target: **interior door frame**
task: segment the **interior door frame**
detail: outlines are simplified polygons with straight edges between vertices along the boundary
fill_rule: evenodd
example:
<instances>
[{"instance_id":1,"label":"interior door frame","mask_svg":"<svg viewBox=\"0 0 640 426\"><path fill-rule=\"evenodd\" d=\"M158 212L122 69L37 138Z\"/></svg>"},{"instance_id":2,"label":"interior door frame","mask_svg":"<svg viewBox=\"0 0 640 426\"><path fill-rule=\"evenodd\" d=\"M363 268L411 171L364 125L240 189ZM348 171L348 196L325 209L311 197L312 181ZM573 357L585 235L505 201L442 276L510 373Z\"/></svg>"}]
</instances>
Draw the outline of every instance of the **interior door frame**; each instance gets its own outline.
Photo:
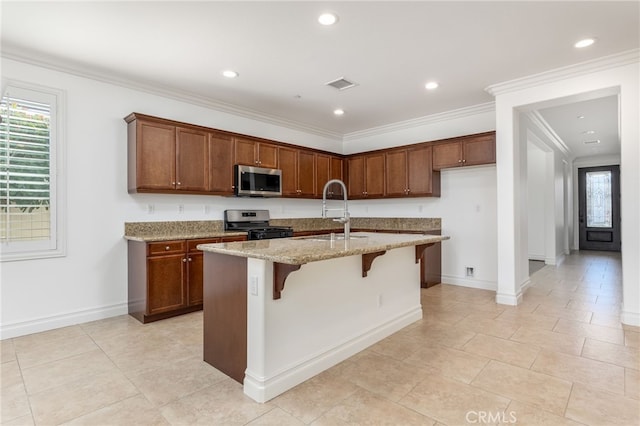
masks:
<instances>
[{"instance_id":1,"label":"interior door frame","mask_svg":"<svg viewBox=\"0 0 640 426\"><path fill-rule=\"evenodd\" d=\"M620 194L620 165L606 165L608 166L578 167L578 234L579 250L585 250L621 251L621 245ZM585 177L587 172L593 172L597 171L612 171L612 238L611 242L587 240L587 232L595 232L602 231L603 228L588 228L584 223L586 220L586 198Z\"/></svg>"}]
</instances>

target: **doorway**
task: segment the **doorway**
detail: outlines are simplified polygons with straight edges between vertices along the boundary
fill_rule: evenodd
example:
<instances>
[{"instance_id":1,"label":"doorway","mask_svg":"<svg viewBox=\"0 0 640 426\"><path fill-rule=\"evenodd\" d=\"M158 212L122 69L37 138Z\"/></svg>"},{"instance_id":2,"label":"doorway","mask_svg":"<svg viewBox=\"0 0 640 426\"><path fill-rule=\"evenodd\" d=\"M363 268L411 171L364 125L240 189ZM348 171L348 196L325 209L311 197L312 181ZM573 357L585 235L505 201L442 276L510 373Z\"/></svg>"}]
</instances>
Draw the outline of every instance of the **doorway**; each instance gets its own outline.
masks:
<instances>
[{"instance_id":1,"label":"doorway","mask_svg":"<svg viewBox=\"0 0 640 426\"><path fill-rule=\"evenodd\" d=\"M579 250L587 250L621 251L620 217L620 182L619 165L582 168L578 169L579 232Z\"/></svg>"}]
</instances>

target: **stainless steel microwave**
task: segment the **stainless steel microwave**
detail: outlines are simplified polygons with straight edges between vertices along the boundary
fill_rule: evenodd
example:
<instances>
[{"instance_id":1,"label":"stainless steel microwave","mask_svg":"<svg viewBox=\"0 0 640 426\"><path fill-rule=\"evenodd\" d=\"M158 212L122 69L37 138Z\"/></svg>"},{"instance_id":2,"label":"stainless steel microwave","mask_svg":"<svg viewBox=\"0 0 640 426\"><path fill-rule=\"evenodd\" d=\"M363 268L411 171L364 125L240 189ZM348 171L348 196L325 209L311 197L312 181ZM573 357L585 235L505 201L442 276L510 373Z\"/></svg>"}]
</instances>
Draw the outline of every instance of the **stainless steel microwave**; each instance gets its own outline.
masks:
<instances>
[{"instance_id":1,"label":"stainless steel microwave","mask_svg":"<svg viewBox=\"0 0 640 426\"><path fill-rule=\"evenodd\" d=\"M234 165L234 190L236 196L263 197L277 197L282 195L282 170L241 165Z\"/></svg>"}]
</instances>

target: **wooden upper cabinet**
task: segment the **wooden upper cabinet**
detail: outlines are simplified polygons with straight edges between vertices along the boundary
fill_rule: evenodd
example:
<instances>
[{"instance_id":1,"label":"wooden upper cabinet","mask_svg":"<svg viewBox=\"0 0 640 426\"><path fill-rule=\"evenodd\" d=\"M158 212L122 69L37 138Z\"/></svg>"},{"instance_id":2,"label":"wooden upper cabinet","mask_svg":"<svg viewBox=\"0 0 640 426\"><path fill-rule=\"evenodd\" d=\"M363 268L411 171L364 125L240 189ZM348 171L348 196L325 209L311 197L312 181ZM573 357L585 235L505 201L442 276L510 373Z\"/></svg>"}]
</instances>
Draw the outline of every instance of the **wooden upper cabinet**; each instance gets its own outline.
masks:
<instances>
[{"instance_id":1,"label":"wooden upper cabinet","mask_svg":"<svg viewBox=\"0 0 640 426\"><path fill-rule=\"evenodd\" d=\"M176 127L176 177L175 188L180 190L195 191L206 191L209 183L209 133L195 129Z\"/></svg>"},{"instance_id":2,"label":"wooden upper cabinet","mask_svg":"<svg viewBox=\"0 0 640 426\"><path fill-rule=\"evenodd\" d=\"M430 146L422 146L417 148L407 149L407 178L408 186L407 195L412 196L440 196L440 172L433 172L432 161L432 152L433 148Z\"/></svg>"},{"instance_id":3,"label":"wooden upper cabinet","mask_svg":"<svg viewBox=\"0 0 640 426\"><path fill-rule=\"evenodd\" d=\"M129 115L128 128L128 162L128 186L129 192L135 192L139 190L173 190L175 186L176 174L176 126L138 119Z\"/></svg>"},{"instance_id":4,"label":"wooden upper cabinet","mask_svg":"<svg viewBox=\"0 0 640 426\"><path fill-rule=\"evenodd\" d=\"M128 186L129 192L168 192L178 190L182 191L203 192L207 190L209 175L208 152L208 134L204 131L187 127L181 127L142 117L131 116L127 117L128 127L129 160L128 171Z\"/></svg>"},{"instance_id":5,"label":"wooden upper cabinet","mask_svg":"<svg viewBox=\"0 0 640 426\"><path fill-rule=\"evenodd\" d=\"M234 141L231 135L216 132L209 135L209 191L216 194L229 195L234 192L233 183L234 147Z\"/></svg>"},{"instance_id":6,"label":"wooden upper cabinet","mask_svg":"<svg viewBox=\"0 0 640 426\"><path fill-rule=\"evenodd\" d=\"M238 137L235 141L235 163L252 166L268 168L276 168L278 165L278 158L277 154L278 150L278 146L251 139L247 139Z\"/></svg>"},{"instance_id":7,"label":"wooden upper cabinet","mask_svg":"<svg viewBox=\"0 0 640 426\"><path fill-rule=\"evenodd\" d=\"M385 157L383 153L372 154L352 157L347 159L348 177L348 194L349 198L380 198L384 196L385 174Z\"/></svg>"},{"instance_id":8,"label":"wooden upper cabinet","mask_svg":"<svg viewBox=\"0 0 640 426\"><path fill-rule=\"evenodd\" d=\"M315 181L316 185L315 190L316 195L321 198L323 192L324 186L331 178L331 163L332 157L329 155L321 154L317 154L315 160Z\"/></svg>"},{"instance_id":9,"label":"wooden upper cabinet","mask_svg":"<svg viewBox=\"0 0 640 426\"><path fill-rule=\"evenodd\" d=\"M386 195L392 197L403 196L407 195L408 184L407 163L407 150L403 149L385 153L386 181Z\"/></svg>"},{"instance_id":10,"label":"wooden upper cabinet","mask_svg":"<svg viewBox=\"0 0 640 426\"><path fill-rule=\"evenodd\" d=\"M454 167L488 164L495 163L495 133L491 132L490 134L480 134L449 141L434 144L433 149L433 170L439 170Z\"/></svg>"},{"instance_id":11,"label":"wooden upper cabinet","mask_svg":"<svg viewBox=\"0 0 640 426\"><path fill-rule=\"evenodd\" d=\"M282 170L282 188L283 196L294 196L312 198L315 196L315 153L309 151L301 150L285 147L278 147L278 168Z\"/></svg>"}]
</instances>

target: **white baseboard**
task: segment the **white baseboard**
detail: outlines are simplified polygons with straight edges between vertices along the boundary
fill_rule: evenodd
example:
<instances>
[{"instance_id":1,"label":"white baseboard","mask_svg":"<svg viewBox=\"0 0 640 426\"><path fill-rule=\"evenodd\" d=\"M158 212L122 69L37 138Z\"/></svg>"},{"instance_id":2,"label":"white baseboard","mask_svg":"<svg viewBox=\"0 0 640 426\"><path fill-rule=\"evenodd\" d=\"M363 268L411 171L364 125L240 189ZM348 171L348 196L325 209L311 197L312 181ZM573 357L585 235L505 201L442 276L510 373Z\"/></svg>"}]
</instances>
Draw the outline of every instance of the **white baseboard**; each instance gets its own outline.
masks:
<instances>
[{"instance_id":1,"label":"white baseboard","mask_svg":"<svg viewBox=\"0 0 640 426\"><path fill-rule=\"evenodd\" d=\"M411 324L422 319L422 308L418 307L362 334L306 361L277 374L271 377L261 377L246 369L243 385L245 394L259 402L265 402L352 356L370 346Z\"/></svg>"},{"instance_id":2,"label":"white baseboard","mask_svg":"<svg viewBox=\"0 0 640 426\"><path fill-rule=\"evenodd\" d=\"M540 255L534 254L528 254L528 260L543 261L547 260L546 259L544 254L538 254Z\"/></svg>"},{"instance_id":3,"label":"white baseboard","mask_svg":"<svg viewBox=\"0 0 640 426\"><path fill-rule=\"evenodd\" d=\"M441 275L441 280L443 284L448 284L461 286L480 289L496 291L497 289L497 283L492 281L488 281L475 279L471 278L447 275Z\"/></svg>"},{"instance_id":4,"label":"white baseboard","mask_svg":"<svg viewBox=\"0 0 640 426\"><path fill-rule=\"evenodd\" d=\"M623 307L623 311L621 317L621 322L624 324L634 326L640 326L640 313L636 312L625 311Z\"/></svg>"},{"instance_id":5,"label":"white baseboard","mask_svg":"<svg viewBox=\"0 0 640 426\"><path fill-rule=\"evenodd\" d=\"M496 302L497 304L501 304L513 306L517 306L518 304L522 302L522 292L519 292L517 295L505 294L496 293Z\"/></svg>"},{"instance_id":6,"label":"white baseboard","mask_svg":"<svg viewBox=\"0 0 640 426\"><path fill-rule=\"evenodd\" d=\"M10 338L41 332L92 321L103 319L128 313L128 303L121 303L60 314L52 316L0 325L0 340Z\"/></svg>"}]
</instances>

